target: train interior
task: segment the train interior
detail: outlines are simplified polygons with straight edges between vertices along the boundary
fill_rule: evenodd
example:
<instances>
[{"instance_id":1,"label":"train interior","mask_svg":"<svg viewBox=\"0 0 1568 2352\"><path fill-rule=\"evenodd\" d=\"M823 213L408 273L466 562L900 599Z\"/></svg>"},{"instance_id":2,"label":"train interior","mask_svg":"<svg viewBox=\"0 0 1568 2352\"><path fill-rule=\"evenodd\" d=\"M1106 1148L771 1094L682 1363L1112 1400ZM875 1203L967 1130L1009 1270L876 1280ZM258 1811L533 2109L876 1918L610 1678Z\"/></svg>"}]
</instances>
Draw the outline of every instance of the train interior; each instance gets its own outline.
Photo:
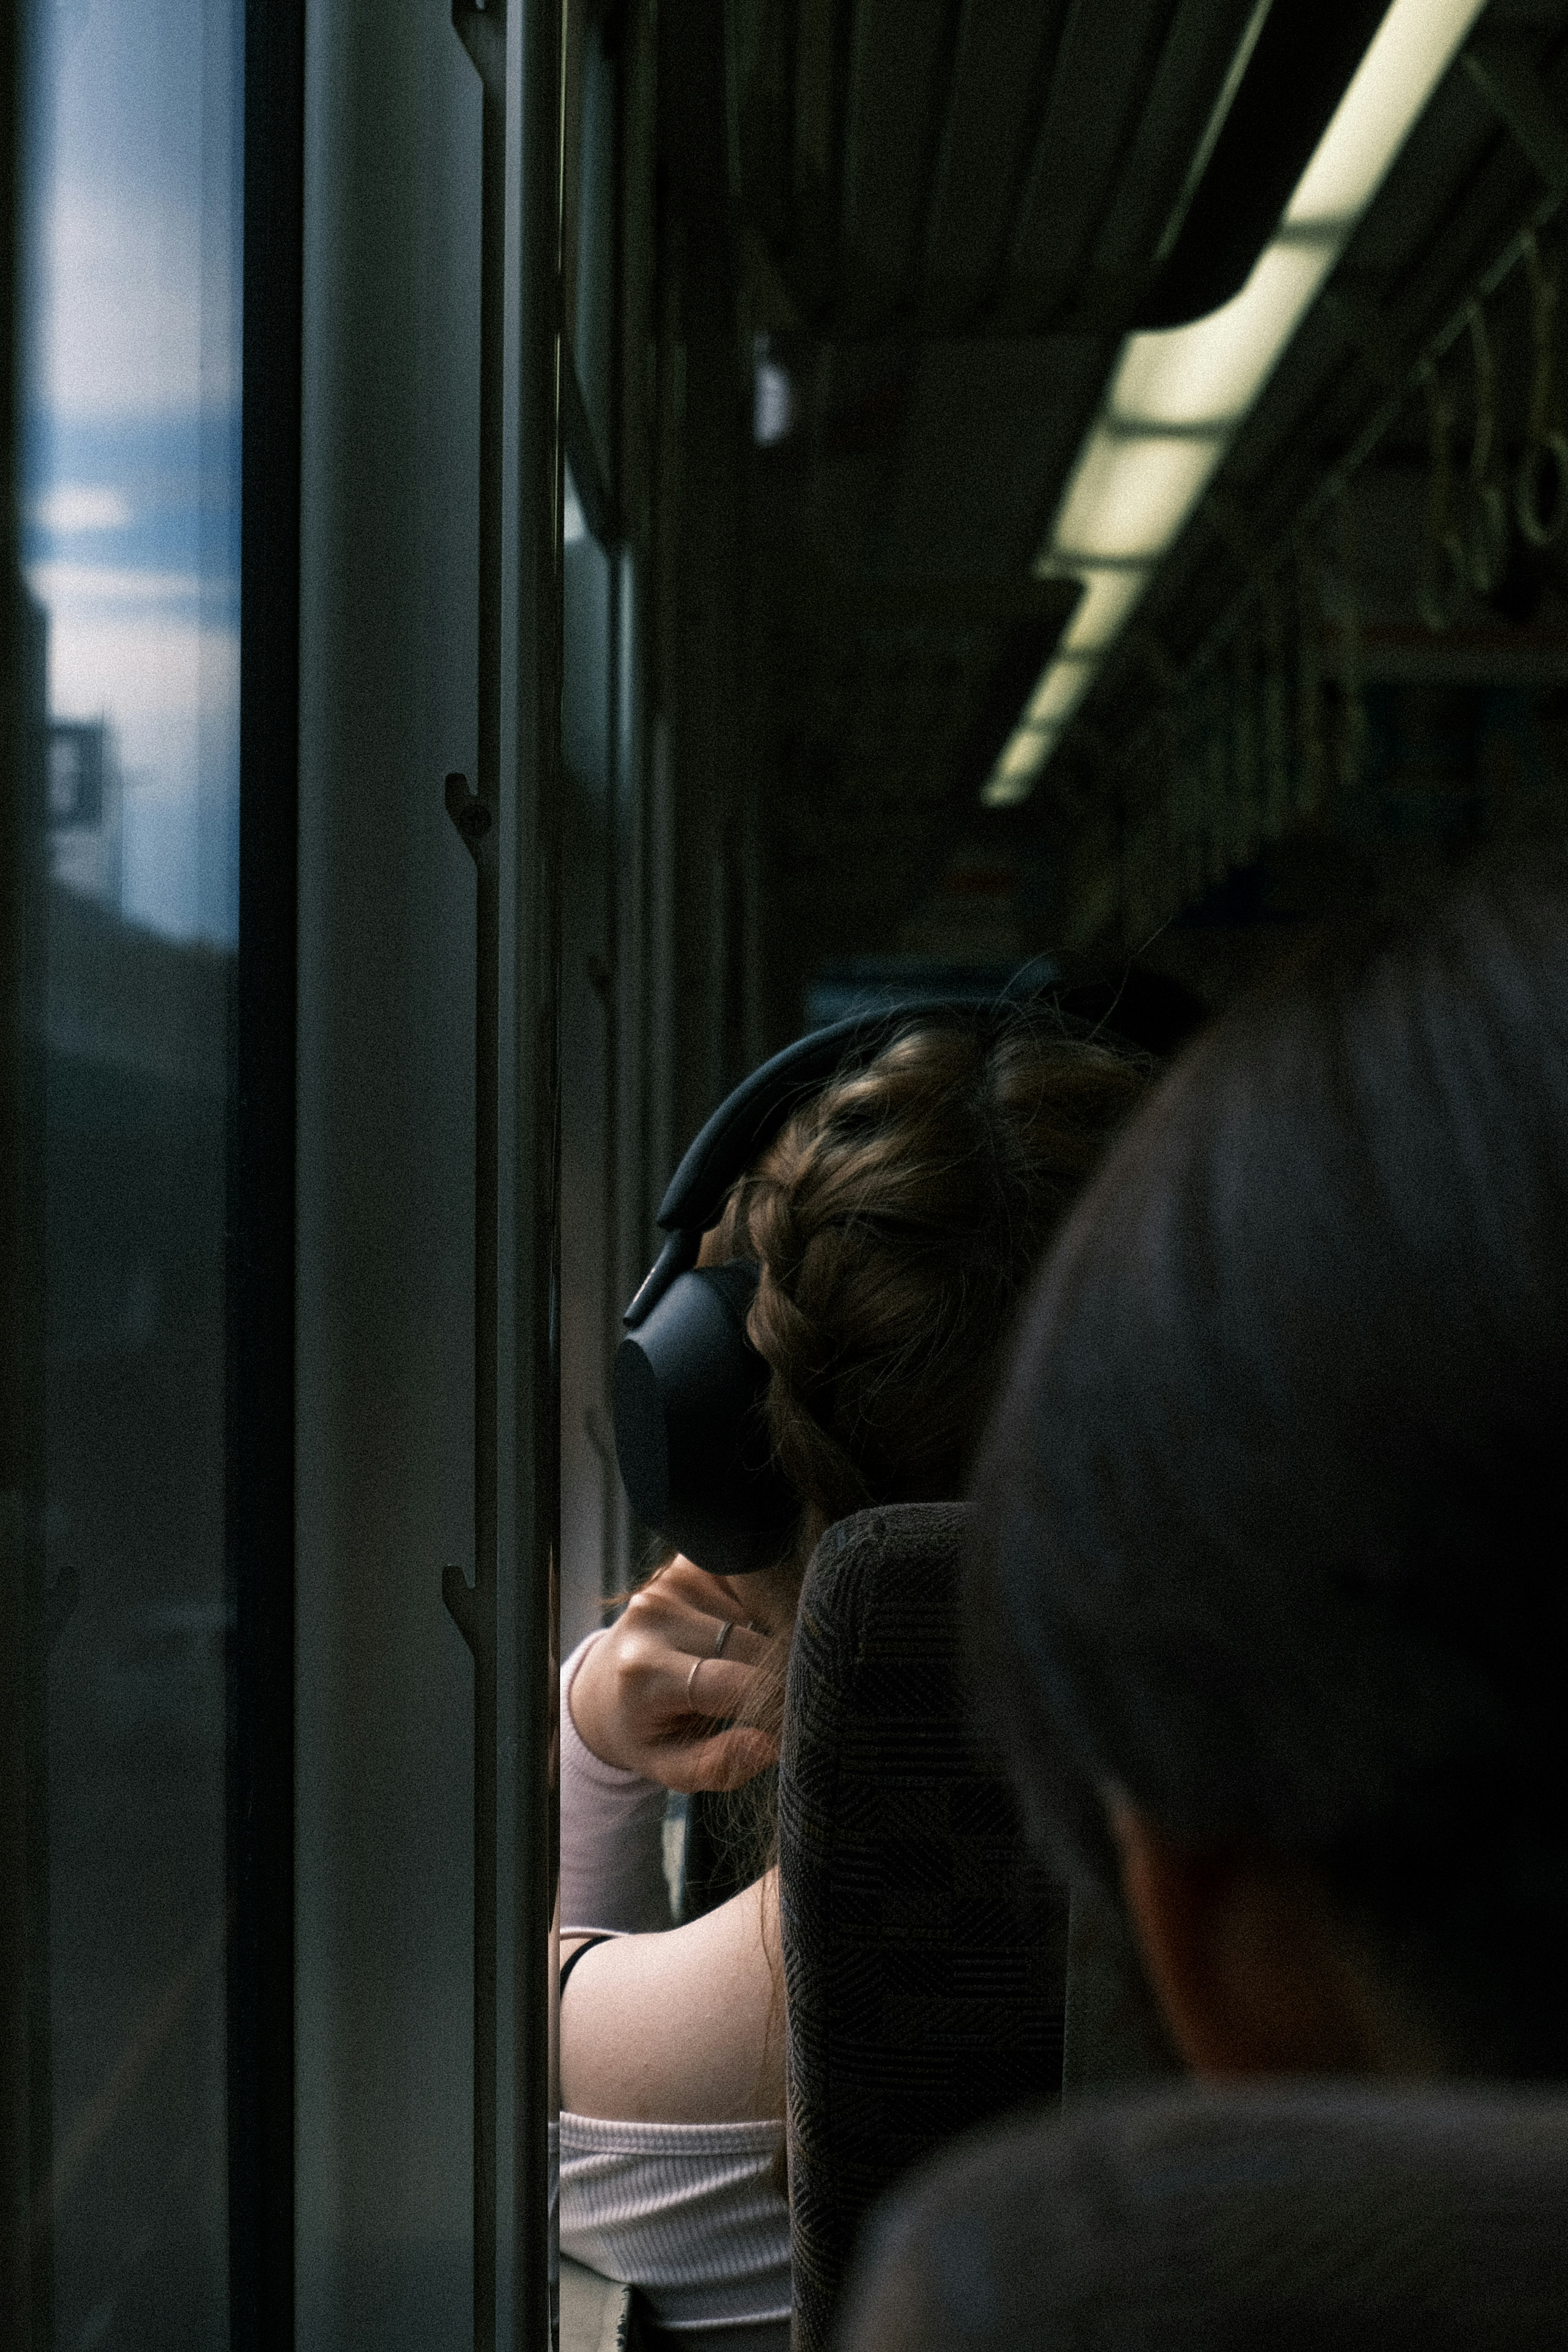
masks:
<instances>
[{"instance_id":1,"label":"train interior","mask_svg":"<svg viewBox=\"0 0 1568 2352\"><path fill-rule=\"evenodd\" d=\"M4 2261L9 2342L59 2352L542 2345L550 2328L544 2143L552 1667L639 1573L648 1550L616 1476L609 1367L671 1171L715 1105L764 1057L831 1019L934 993L983 1002L1012 983L1163 1055L1331 915L1506 841L1561 840L1568 813L1567 9L1543 0L19 0L5 12L9 639L5 703L4 1696Z\"/></svg>"}]
</instances>

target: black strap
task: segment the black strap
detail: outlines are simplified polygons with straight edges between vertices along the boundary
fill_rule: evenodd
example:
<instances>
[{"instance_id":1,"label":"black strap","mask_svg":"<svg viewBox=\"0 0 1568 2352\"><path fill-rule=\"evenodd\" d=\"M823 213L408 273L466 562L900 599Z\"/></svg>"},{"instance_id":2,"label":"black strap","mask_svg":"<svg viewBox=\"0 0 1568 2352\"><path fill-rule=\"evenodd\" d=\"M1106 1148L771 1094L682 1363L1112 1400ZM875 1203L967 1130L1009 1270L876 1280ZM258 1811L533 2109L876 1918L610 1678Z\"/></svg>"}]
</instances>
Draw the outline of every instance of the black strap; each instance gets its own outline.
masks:
<instances>
[{"instance_id":1,"label":"black strap","mask_svg":"<svg viewBox=\"0 0 1568 2352\"><path fill-rule=\"evenodd\" d=\"M595 1933L585 1937L560 1966L558 1984L558 1997L563 1997L571 1973L582 1958L594 1947L616 1938L610 1933Z\"/></svg>"}]
</instances>

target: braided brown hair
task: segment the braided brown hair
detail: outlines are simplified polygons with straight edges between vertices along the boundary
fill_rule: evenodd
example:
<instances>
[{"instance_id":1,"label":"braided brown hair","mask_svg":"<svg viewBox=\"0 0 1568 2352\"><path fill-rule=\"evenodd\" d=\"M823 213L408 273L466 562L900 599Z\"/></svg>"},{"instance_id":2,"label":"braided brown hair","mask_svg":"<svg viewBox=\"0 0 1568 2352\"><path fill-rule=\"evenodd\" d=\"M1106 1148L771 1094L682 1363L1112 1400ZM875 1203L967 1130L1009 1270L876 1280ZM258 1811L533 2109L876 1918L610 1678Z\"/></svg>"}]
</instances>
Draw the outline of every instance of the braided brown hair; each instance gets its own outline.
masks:
<instances>
[{"instance_id":1,"label":"braided brown hair","mask_svg":"<svg viewBox=\"0 0 1568 2352\"><path fill-rule=\"evenodd\" d=\"M854 1059L799 1109L734 1190L703 1251L704 1263L747 1257L762 1268L748 1333L772 1370L767 1402L774 1453L802 1502L795 1539L780 1567L795 1583L826 1527L854 1510L879 1503L949 1499L961 1495L1029 1276L1110 1137L1153 1073L1149 1058L1075 1034L1039 1009L1010 1008L913 1015L873 1057ZM702 1816L719 1883L738 1886L764 1873L776 1855L775 1774L772 1769L736 1790L705 1796ZM779 1646L771 1670L758 1675L745 1720L773 1730L782 1720L787 1652ZM782 2021L782 1978L768 2031L776 2038Z\"/></svg>"},{"instance_id":2,"label":"braided brown hair","mask_svg":"<svg viewBox=\"0 0 1568 2352\"><path fill-rule=\"evenodd\" d=\"M850 1065L793 1115L756 1167L737 1184L712 1243L713 1256L754 1258L763 1268L748 1330L773 1371L767 1402L776 1457L804 1504L796 1556L802 1563L828 1523L876 1502L947 1499L960 1494L1025 1281L1115 1127L1136 1102L1151 1071L1145 1059L1073 1035L1037 1010L915 1015L871 1060Z\"/></svg>"}]
</instances>

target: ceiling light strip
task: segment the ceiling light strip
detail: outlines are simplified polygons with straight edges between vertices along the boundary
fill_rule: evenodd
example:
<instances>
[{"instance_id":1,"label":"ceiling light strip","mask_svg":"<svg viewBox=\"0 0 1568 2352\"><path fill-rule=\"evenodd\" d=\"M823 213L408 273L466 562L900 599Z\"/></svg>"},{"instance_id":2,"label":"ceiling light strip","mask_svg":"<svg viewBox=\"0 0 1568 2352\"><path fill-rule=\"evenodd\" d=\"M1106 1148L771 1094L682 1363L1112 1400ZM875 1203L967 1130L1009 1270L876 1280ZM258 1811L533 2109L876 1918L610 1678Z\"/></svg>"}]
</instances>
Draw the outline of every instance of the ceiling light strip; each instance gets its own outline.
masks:
<instances>
[{"instance_id":1,"label":"ceiling light strip","mask_svg":"<svg viewBox=\"0 0 1568 2352\"><path fill-rule=\"evenodd\" d=\"M1268 243L1238 295L1202 320L1175 329L1131 333L1124 341L1100 408L1081 447L1035 571L1042 576L1079 578L1087 591L981 793L984 805L1005 807L1026 799L1163 557L1177 540L1483 7L1486 0L1394 0Z\"/></svg>"}]
</instances>

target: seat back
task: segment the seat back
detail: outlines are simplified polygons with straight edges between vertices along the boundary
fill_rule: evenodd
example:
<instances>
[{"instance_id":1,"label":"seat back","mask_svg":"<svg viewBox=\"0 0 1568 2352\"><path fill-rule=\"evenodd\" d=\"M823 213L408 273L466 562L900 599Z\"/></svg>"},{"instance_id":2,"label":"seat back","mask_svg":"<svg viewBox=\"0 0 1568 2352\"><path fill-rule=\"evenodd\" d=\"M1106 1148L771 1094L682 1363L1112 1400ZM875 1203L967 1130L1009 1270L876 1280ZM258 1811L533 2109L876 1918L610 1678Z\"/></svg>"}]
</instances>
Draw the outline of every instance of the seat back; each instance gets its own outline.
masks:
<instances>
[{"instance_id":1,"label":"seat back","mask_svg":"<svg viewBox=\"0 0 1568 2352\"><path fill-rule=\"evenodd\" d=\"M1028 2101L1060 2095L1067 1906L1028 1850L1002 1761L972 1729L959 1664L958 1576L966 1520L962 1506L900 1506L860 1513L827 1531L808 1569L791 1657L779 1784L780 1906L787 2002L790 2177L795 2347L816 2352L826 2345L839 2291L866 2209L905 2170L954 2134Z\"/></svg>"},{"instance_id":2,"label":"seat back","mask_svg":"<svg viewBox=\"0 0 1568 2352\"><path fill-rule=\"evenodd\" d=\"M879 2217L847 2301L841 2352L1016 2352L1030 2345L1070 2345L1076 2352L1547 2352L1568 2337L1568 2102L1562 2095L1454 2088L1403 2090L1330 2084L1219 2092L1186 2087L1003 2127L956 2153Z\"/></svg>"}]
</instances>

